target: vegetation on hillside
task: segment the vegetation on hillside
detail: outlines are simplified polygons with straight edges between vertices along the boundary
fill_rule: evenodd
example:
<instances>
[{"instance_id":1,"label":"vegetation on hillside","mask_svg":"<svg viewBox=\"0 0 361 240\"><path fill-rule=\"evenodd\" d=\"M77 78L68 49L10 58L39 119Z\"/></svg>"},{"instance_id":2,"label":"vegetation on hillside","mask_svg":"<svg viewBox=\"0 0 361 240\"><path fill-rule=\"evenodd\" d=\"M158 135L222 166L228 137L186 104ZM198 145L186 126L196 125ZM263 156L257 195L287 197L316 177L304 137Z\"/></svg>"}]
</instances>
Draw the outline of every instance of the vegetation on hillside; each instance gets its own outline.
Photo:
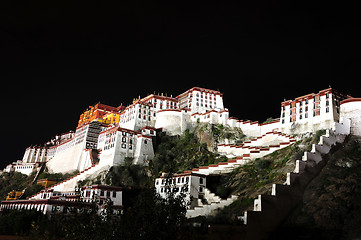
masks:
<instances>
[{"instance_id":1,"label":"vegetation on hillside","mask_svg":"<svg viewBox=\"0 0 361 240\"><path fill-rule=\"evenodd\" d=\"M11 173L4 172L0 177L0 201L5 200L8 193L13 190L20 191L21 191L29 185L32 181L34 177L34 175L32 175L28 176L18 172L9 172Z\"/></svg>"},{"instance_id":2,"label":"vegetation on hillside","mask_svg":"<svg viewBox=\"0 0 361 240\"><path fill-rule=\"evenodd\" d=\"M321 135L325 133L323 129L314 134L295 143L285 148L281 149L261 158L256 159L249 163L239 167L229 174L220 175L218 182L214 183L208 187L214 192L224 198L228 197L231 194L238 195L241 197L232 204L219 212L215 218L211 218L208 220L218 222L221 220L227 222L232 222L236 216L242 215L244 211L248 209L253 204L253 200L260 194L270 194L273 183L283 184L286 179L286 174L294 170L296 160L301 160L304 151L310 151L313 143L318 143Z\"/></svg>"},{"instance_id":3,"label":"vegetation on hillside","mask_svg":"<svg viewBox=\"0 0 361 240\"><path fill-rule=\"evenodd\" d=\"M129 208L121 216L112 214L102 215L97 214L97 209L95 203L89 211L85 211L80 213L75 211L68 215L58 214L53 214L49 219L40 212L34 211L12 211L7 214L0 216L0 235L8 235L29 236L33 239L73 239L71 240L100 239L148 240L183 239L192 239L192 232L193 230L185 216L186 210L186 205L182 197L176 197L170 193L167 199L162 198L151 189L145 189L136 198L133 205ZM107 205L106 209L110 210L111 205Z\"/></svg>"},{"instance_id":4,"label":"vegetation on hillside","mask_svg":"<svg viewBox=\"0 0 361 240\"><path fill-rule=\"evenodd\" d=\"M195 128L194 132L197 137L199 142L207 144L207 149L211 151L215 151L218 143L222 143L239 144L244 142L246 138L241 129L237 128L233 128L227 125L217 124L202 123L198 123Z\"/></svg>"},{"instance_id":5,"label":"vegetation on hillside","mask_svg":"<svg viewBox=\"0 0 361 240\"><path fill-rule=\"evenodd\" d=\"M326 165L321 171L318 177L312 180L305 190L302 201L299 205L274 235L272 239L289 239L290 234L299 237L293 239L359 239L361 235L361 174L361 137L349 136L339 149L330 156Z\"/></svg>"},{"instance_id":6,"label":"vegetation on hillside","mask_svg":"<svg viewBox=\"0 0 361 240\"><path fill-rule=\"evenodd\" d=\"M198 167L225 161L227 160L227 158L216 153L214 153L208 150L206 143L200 143L195 133L186 130L184 134L180 136L169 136L163 133L157 135L155 147L155 156L149 165L151 172L154 177L158 177L161 172L175 173L193 169Z\"/></svg>"},{"instance_id":7,"label":"vegetation on hillside","mask_svg":"<svg viewBox=\"0 0 361 240\"><path fill-rule=\"evenodd\" d=\"M28 176L24 174L17 172L9 172L11 173L4 172L0 177L0 201L5 200L8 193L13 190L22 191L26 189L23 195L22 194L22 199L29 197L38 192L43 188L39 185L35 182L31 184L35 176L35 172L34 172ZM37 179L42 179L46 178L50 179L55 180L59 182L68 178L78 173L78 170L71 173L64 173L66 174L58 173L49 173L46 169L41 173L40 173Z\"/></svg>"},{"instance_id":8,"label":"vegetation on hillside","mask_svg":"<svg viewBox=\"0 0 361 240\"><path fill-rule=\"evenodd\" d=\"M193 233L190 227L190 223L185 217L186 207L182 199L172 196L168 199L163 199L153 191L154 179L163 172L175 173L228 160L225 157L213 152L213 144L224 141L239 143L246 139L242 132L234 133L234 129L220 125L204 124L198 124L194 131L186 131L182 136L169 136L163 133L158 133L154 142L155 156L148 166L132 165L132 158L126 158L124 166L116 166L92 179L87 179L79 183L80 185L105 184L141 190L137 192L122 216L109 215L106 220L93 212L80 214L76 213L67 216L59 215L55 216L49 221L33 213L26 214L17 212L11 213L0 217L0 234L6 233L50 238L54 236L70 239L106 239L148 239L191 238ZM360 183L361 159L361 138L351 137L346 141L341 149L332 154L328 163L319 176L306 189L303 201L286 222L274 236L278 239L282 239L282 232L296 233L307 236L315 233L319 238L330 239L354 238L361 235L357 223L361 222L361 187ZM283 184L286 179L286 173L294 170L295 161L302 158L303 152L311 150L312 144L317 143L325 131L321 130L287 147L255 160L236 169L231 173L207 178L207 188L222 198L228 198L232 193L241 197L227 207L218 211L216 215L208 218L207 221L215 223L237 223L236 216L242 215L244 211L251 207L255 198L260 194L270 193L273 182ZM0 180L0 197L5 198L7 193L12 190L22 190L31 182L35 175L28 176L18 173L2 173ZM60 181L70 176L59 174L50 174L45 171L38 178L50 178ZM24 228L17 228L17 224L1 224L8 221L9 216L27 224ZM32 191L37 191L36 184L27 188ZM32 214L34 218L28 217ZM19 229L24 229L22 233Z\"/></svg>"}]
</instances>

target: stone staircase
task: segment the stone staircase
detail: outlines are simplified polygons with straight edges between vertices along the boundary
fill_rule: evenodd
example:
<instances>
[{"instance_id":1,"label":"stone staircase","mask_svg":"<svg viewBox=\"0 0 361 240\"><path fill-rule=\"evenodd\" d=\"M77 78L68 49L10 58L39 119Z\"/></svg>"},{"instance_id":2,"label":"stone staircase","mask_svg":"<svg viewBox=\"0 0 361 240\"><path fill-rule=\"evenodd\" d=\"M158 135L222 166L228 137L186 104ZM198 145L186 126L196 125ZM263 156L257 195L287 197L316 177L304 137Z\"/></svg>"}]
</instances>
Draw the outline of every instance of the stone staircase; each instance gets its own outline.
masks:
<instances>
[{"instance_id":1,"label":"stone staircase","mask_svg":"<svg viewBox=\"0 0 361 240\"><path fill-rule=\"evenodd\" d=\"M227 149L237 148L245 150L243 154L230 159L226 162L221 162L217 164L212 164L208 166L203 166L193 169L190 171L185 171L185 173L196 173L206 175L217 175L232 172L236 168L246 164L254 159L262 157L292 144L297 141L291 136L274 131L265 134L259 137L246 142L240 146L232 145L220 144L219 147L223 152L219 152L224 154ZM233 195L227 199L223 200L207 189L206 188L205 195L206 204L199 200L197 206L192 209L187 210L186 216L189 218L200 216L210 215L215 210L229 205L239 197ZM279 143L273 145L265 146L261 146L262 144L267 143Z\"/></svg>"},{"instance_id":2,"label":"stone staircase","mask_svg":"<svg viewBox=\"0 0 361 240\"><path fill-rule=\"evenodd\" d=\"M327 130L325 135L321 136L318 144L313 144L311 152L305 152L301 160L297 160L295 168L293 172L287 173L287 181L283 184L273 184L271 195L259 195L257 199L254 200L253 210L244 212L244 216L239 217L246 225L246 231L247 235L246 239L266 239L269 234L277 228L281 222L285 219L287 215L299 202L302 198L303 192L308 184L321 170L327 162L327 155L338 143L342 143L345 139L347 135L338 133L332 130Z\"/></svg>"},{"instance_id":3,"label":"stone staircase","mask_svg":"<svg viewBox=\"0 0 361 240\"><path fill-rule=\"evenodd\" d=\"M230 159L226 162L222 162L217 164L212 164L208 166L202 166L198 168L192 169L191 172L207 175L211 174L215 175L232 172L236 168L243 165L256 158L260 158L273 152L288 146L292 144L297 141L293 137L277 132L269 132L260 137L248 141L241 145L229 145L221 144L217 147L220 154L226 154L228 157L227 150L229 154L231 151L233 157L234 155L233 147L235 149L240 149L237 154L242 152L242 154ZM279 144L272 145L266 146L260 146L256 144L260 144L267 142L264 139L272 137L274 138L270 142L279 141ZM253 147L251 144L255 144ZM188 173L191 171L185 171Z\"/></svg>"},{"instance_id":4,"label":"stone staircase","mask_svg":"<svg viewBox=\"0 0 361 240\"><path fill-rule=\"evenodd\" d=\"M265 134L259 137L250 140L243 143L239 145L225 144L218 144L218 153L225 155L230 158L243 156L245 154L252 154L252 158L259 158L264 156L274 151L287 146L296 141L293 137L276 131L272 131Z\"/></svg>"},{"instance_id":5,"label":"stone staircase","mask_svg":"<svg viewBox=\"0 0 361 240\"><path fill-rule=\"evenodd\" d=\"M238 198L238 196L232 195L231 197L224 200L217 196L213 193L211 193L209 189L205 188L204 192L205 194L204 196L205 198L203 203L202 200L198 199L198 206L197 206L192 209L188 209L186 215L187 218L193 218L199 216L206 216L212 214L213 211L220 208L224 208L224 207L229 205Z\"/></svg>"},{"instance_id":6,"label":"stone staircase","mask_svg":"<svg viewBox=\"0 0 361 240\"><path fill-rule=\"evenodd\" d=\"M74 190L77 185L78 181L82 181L89 177L93 175L96 175L101 172L110 168L109 165L99 165L99 163L96 163L90 167L67 179L54 185L46 189L48 190L53 189L54 191L58 191L65 192L74 191ZM33 200L36 199L40 199L41 192L38 193L28 198Z\"/></svg>"}]
</instances>

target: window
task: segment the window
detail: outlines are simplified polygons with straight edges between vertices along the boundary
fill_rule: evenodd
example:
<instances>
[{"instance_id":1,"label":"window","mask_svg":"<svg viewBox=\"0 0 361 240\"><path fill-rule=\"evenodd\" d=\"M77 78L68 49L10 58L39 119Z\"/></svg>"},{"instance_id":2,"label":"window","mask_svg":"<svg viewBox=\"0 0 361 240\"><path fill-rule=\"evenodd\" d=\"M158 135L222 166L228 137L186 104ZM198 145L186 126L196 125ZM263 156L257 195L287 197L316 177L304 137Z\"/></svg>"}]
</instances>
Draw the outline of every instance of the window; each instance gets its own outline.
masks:
<instances>
[{"instance_id":1,"label":"window","mask_svg":"<svg viewBox=\"0 0 361 240\"><path fill-rule=\"evenodd\" d=\"M203 192L203 187L200 187L199 190L199 192Z\"/></svg>"},{"instance_id":2,"label":"window","mask_svg":"<svg viewBox=\"0 0 361 240\"><path fill-rule=\"evenodd\" d=\"M104 192L105 191L101 190L100 196L104 196Z\"/></svg>"},{"instance_id":3,"label":"window","mask_svg":"<svg viewBox=\"0 0 361 240\"><path fill-rule=\"evenodd\" d=\"M107 191L107 196L109 199L110 195L110 191Z\"/></svg>"},{"instance_id":4,"label":"window","mask_svg":"<svg viewBox=\"0 0 361 240\"><path fill-rule=\"evenodd\" d=\"M113 191L112 197L115 198L116 198L117 192L115 191Z\"/></svg>"},{"instance_id":5,"label":"window","mask_svg":"<svg viewBox=\"0 0 361 240\"><path fill-rule=\"evenodd\" d=\"M147 144L147 140L144 140L144 144Z\"/></svg>"},{"instance_id":6,"label":"window","mask_svg":"<svg viewBox=\"0 0 361 240\"><path fill-rule=\"evenodd\" d=\"M199 181L200 184L203 184L203 178L200 178Z\"/></svg>"}]
</instances>

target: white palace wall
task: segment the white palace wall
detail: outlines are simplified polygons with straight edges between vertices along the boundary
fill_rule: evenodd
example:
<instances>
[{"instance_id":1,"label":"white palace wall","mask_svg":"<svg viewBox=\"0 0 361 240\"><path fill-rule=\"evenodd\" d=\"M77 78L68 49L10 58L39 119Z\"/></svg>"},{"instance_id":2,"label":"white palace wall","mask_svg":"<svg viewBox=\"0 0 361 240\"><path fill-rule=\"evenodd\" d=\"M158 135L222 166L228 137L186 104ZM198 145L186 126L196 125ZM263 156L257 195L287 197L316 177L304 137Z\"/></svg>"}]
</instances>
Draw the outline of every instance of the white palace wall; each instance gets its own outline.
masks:
<instances>
[{"instance_id":1,"label":"white palace wall","mask_svg":"<svg viewBox=\"0 0 361 240\"><path fill-rule=\"evenodd\" d=\"M190 117L188 113L184 110L162 110L157 113L157 117L155 125L155 128L161 128L166 132L171 135L179 135L183 133L190 125Z\"/></svg>"},{"instance_id":2,"label":"white palace wall","mask_svg":"<svg viewBox=\"0 0 361 240\"><path fill-rule=\"evenodd\" d=\"M341 112L340 114L341 118L346 118L351 120L350 133L356 135L361 136L361 98L351 98L345 100L341 102Z\"/></svg>"},{"instance_id":3,"label":"white palace wall","mask_svg":"<svg viewBox=\"0 0 361 240\"><path fill-rule=\"evenodd\" d=\"M70 147L65 150L58 153L46 163L49 170L49 172L54 173L60 172L64 173L69 172L76 170L83 171L86 167L90 167L88 166L84 166L90 164L83 164L83 166L78 166L84 154L86 154L84 148L84 144L77 144L77 145Z\"/></svg>"}]
</instances>

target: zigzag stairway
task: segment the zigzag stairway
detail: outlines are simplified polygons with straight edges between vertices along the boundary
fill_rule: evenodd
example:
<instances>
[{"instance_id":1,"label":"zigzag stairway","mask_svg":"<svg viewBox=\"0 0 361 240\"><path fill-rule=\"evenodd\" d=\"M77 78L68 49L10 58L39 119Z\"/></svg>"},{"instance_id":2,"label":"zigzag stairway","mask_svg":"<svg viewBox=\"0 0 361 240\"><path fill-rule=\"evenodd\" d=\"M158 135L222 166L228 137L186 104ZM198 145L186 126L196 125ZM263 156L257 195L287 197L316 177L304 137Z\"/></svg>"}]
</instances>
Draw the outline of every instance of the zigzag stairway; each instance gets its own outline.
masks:
<instances>
[{"instance_id":1,"label":"zigzag stairway","mask_svg":"<svg viewBox=\"0 0 361 240\"><path fill-rule=\"evenodd\" d=\"M311 152L305 152L301 160L296 160L296 166L293 172L288 173L286 182L283 184L273 184L271 195L262 194L258 196L258 198L254 200L253 210L247 211L240 217L246 226L245 229L245 239L266 239L269 234L274 231L301 199L305 188L312 179L318 175L327 162L328 154L330 154L337 149L338 144L343 143L347 135L338 134L332 130L327 130L325 135L321 136L319 144L313 144Z\"/></svg>"}]
</instances>

